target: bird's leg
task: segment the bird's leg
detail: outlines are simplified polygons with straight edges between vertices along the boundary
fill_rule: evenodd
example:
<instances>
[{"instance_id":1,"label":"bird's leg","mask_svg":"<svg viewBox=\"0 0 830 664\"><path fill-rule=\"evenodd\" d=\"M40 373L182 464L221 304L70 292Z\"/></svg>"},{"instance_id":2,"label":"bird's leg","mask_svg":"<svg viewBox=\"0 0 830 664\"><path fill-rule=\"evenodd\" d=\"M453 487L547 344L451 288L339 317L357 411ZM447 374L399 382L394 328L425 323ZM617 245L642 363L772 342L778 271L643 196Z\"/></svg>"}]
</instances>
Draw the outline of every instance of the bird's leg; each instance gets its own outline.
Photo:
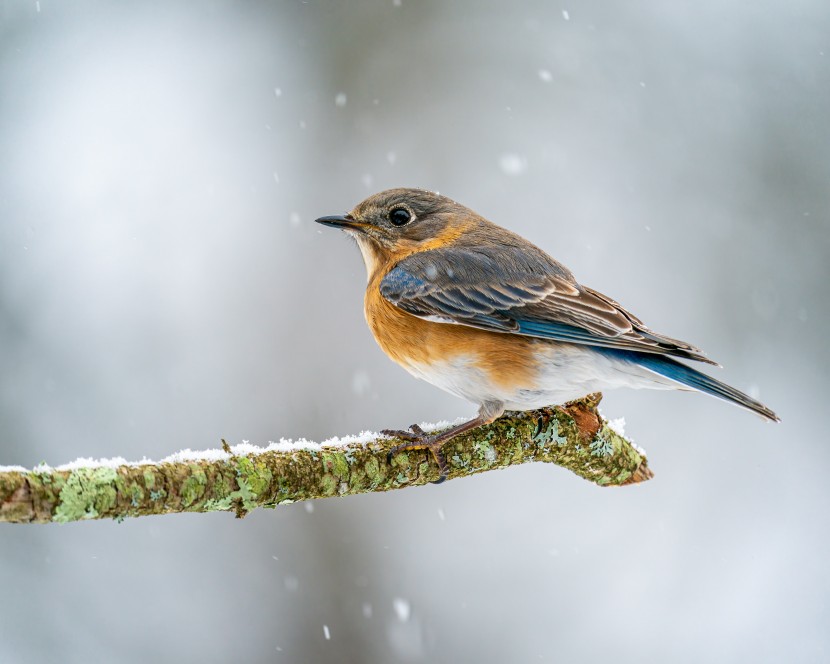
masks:
<instances>
[{"instance_id":1,"label":"bird's leg","mask_svg":"<svg viewBox=\"0 0 830 664\"><path fill-rule=\"evenodd\" d=\"M439 467L439 479L432 483L441 484L447 477L449 469L445 458L441 450L442 445L456 436L494 421L504 413L504 405L499 402L487 402L481 405L477 417L437 434L427 434L418 424L413 424L409 431L391 430L382 430L381 433L407 441L392 448L388 454L389 460L395 454L401 451L427 449L431 452Z\"/></svg>"}]
</instances>

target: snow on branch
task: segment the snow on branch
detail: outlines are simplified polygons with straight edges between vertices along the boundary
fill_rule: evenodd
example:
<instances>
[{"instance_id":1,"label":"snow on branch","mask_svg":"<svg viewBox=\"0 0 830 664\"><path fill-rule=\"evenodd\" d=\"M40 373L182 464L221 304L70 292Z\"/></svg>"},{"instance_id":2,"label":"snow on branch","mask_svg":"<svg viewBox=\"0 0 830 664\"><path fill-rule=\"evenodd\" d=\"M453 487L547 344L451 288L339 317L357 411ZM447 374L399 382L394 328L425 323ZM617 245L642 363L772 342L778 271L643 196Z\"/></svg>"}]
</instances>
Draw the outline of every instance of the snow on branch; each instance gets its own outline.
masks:
<instances>
[{"instance_id":1,"label":"snow on branch","mask_svg":"<svg viewBox=\"0 0 830 664\"><path fill-rule=\"evenodd\" d=\"M131 464L122 459L95 461L82 459L57 469L42 465L30 470L19 467L0 467L0 522L29 523L67 522L87 519L131 517L184 512L232 511L240 518L255 507L270 507L310 499L384 491L425 484L438 478L438 468L428 451L402 451L388 458L389 450L399 441L379 434L368 433L319 443L283 441L261 448L246 444L199 452L184 451L157 462L145 460ZM564 406L518 413L512 411L493 423L452 439L442 448L450 466L449 479L532 461L551 462L601 486L617 486L644 481L652 477L644 452L623 436L619 421L605 422L596 409L602 395L596 394ZM447 423L430 427L436 431Z\"/></svg>"}]
</instances>

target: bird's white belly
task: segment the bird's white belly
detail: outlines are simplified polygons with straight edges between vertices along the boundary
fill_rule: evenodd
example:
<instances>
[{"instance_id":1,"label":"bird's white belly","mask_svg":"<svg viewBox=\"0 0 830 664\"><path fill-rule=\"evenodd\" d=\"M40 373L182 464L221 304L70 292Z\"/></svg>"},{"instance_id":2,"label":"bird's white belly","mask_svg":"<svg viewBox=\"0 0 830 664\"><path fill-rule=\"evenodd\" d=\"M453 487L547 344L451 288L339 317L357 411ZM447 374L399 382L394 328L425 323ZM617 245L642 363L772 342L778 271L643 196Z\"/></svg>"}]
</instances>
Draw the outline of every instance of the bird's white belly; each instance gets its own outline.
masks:
<instances>
[{"instance_id":1,"label":"bird's white belly","mask_svg":"<svg viewBox=\"0 0 830 664\"><path fill-rule=\"evenodd\" d=\"M507 410L527 410L565 403L592 393L618 387L664 389L676 388L675 383L630 362L597 352L589 347L540 341L534 349L536 358L536 374L528 384L505 387L482 369L475 353L461 354L450 359L428 364L411 362L404 366L411 374L455 395L474 403L501 402Z\"/></svg>"}]
</instances>

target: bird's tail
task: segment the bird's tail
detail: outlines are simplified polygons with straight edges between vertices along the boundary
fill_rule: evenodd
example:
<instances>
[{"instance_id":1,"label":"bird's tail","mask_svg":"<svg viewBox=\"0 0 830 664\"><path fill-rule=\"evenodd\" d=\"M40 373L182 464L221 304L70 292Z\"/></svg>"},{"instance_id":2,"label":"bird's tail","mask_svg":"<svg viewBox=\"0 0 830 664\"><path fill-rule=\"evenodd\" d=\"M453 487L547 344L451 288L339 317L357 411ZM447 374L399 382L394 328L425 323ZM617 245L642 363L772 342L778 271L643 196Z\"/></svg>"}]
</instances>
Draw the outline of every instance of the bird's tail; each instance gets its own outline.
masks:
<instances>
[{"instance_id":1,"label":"bird's tail","mask_svg":"<svg viewBox=\"0 0 830 664\"><path fill-rule=\"evenodd\" d=\"M645 353L636 353L637 358L632 361L660 375L684 385L732 403L754 412L771 421L777 422L781 419L770 409L763 404L738 390L697 370L668 357Z\"/></svg>"}]
</instances>

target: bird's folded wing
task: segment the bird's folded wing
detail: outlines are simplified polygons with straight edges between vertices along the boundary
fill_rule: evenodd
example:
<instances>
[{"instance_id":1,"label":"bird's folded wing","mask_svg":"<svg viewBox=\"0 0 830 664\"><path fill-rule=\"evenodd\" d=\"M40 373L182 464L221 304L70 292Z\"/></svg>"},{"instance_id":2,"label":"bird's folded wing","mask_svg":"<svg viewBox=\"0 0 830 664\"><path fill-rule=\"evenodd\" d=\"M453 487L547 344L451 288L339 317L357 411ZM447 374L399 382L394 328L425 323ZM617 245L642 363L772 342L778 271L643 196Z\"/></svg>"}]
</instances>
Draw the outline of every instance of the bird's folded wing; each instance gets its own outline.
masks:
<instances>
[{"instance_id":1,"label":"bird's folded wing","mask_svg":"<svg viewBox=\"0 0 830 664\"><path fill-rule=\"evenodd\" d=\"M491 248L445 248L416 253L399 262L380 282L380 293L389 302L410 314L438 322L462 324L490 330L608 348L663 354L715 364L698 349L684 342L651 332L642 322L613 300L576 282L568 270L539 250L529 252L525 247L499 247Z\"/></svg>"}]
</instances>

